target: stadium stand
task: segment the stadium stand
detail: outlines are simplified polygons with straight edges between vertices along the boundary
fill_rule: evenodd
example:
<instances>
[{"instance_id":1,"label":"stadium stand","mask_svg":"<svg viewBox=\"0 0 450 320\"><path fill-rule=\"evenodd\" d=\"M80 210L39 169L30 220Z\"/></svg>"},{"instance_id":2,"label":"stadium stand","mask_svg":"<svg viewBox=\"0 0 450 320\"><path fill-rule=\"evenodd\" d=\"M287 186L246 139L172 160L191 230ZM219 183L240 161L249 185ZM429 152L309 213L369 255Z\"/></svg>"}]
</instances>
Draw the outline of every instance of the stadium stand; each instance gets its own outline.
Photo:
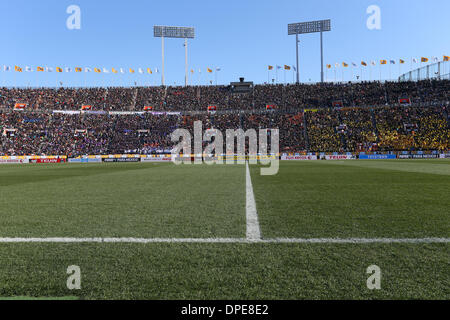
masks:
<instances>
[{"instance_id":1,"label":"stadium stand","mask_svg":"<svg viewBox=\"0 0 450 320\"><path fill-rule=\"evenodd\" d=\"M232 93L227 86L110 88L94 88L84 89L62 88L56 89L44 88L38 89L0 88L0 128L2 135L0 146L0 155L39 155L62 154L70 156L93 154L135 153L148 154L171 148L170 133L177 128L192 129L194 120L201 120L206 128L228 129L271 128L280 128L280 152L348 152L383 151L450 150L450 131L449 104L450 80L427 80L416 82L367 82L347 84L287 85L257 85L252 92L240 94ZM57 113L53 111L79 111L83 105L93 106L90 112ZM16 103L26 103L26 109L19 111L13 111ZM217 106L217 112L209 113L206 108L211 105ZM152 112L142 112L145 106L152 106ZM267 111L266 105L276 106Z\"/></svg>"}]
</instances>

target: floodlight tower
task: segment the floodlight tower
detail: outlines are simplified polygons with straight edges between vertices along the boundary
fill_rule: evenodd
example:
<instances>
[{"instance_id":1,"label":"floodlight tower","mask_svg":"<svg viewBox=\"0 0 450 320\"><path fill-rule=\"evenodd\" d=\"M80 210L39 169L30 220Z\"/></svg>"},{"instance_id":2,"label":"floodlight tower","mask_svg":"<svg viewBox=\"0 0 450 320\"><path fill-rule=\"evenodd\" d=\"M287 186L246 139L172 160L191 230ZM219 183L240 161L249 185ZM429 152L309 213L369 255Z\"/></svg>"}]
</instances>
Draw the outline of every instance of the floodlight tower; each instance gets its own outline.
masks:
<instances>
[{"instance_id":1,"label":"floodlight tower","mask_svg":"<svg viewBox=\"0 0 450 320\"><path fill-rule=\"evenodd\" d=\"M185 48L185 86L189 85L188 84L188 39L192 39L195 38L195 32L194 28L190 27L185 27L163 26L154 26L154 37L160 37L162 40L162 85L165 86L165 67L164 69L165 62L164 55L165 57L164 50L164 38L184 38L185 40L184 44Z\"/></svg>"},{"instance_id":2,"label":"floodlight tower","mask_svg":"<svg viewBox=\"0 0 450 320\"><path fill-rule=\"evenodd\" d=\"M320 38L321 60L321 82L324 82L323 61L323 32L331 31L331 20L329 19L327 20L313 21L300 23L288 24L288 35L296 35L296 42L297 76L297 83L299 83L299 66L298 47L299 43L298 36L299 34L314 33L320 32Z\"/></svg>"}]
</instances>

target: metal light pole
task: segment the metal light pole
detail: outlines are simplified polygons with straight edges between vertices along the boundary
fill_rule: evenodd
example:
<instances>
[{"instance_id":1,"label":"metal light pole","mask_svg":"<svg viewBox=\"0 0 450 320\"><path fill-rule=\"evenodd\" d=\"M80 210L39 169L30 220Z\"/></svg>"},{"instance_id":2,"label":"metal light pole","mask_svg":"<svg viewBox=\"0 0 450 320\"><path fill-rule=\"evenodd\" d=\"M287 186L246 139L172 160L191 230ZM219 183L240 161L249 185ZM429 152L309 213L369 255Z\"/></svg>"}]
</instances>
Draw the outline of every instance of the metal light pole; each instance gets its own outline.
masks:
<instances>
[{"instance_id":1,"label":"metal light pole","mask_svg":"<svg viewBox=\"0 0 450 320\"><path fill-rule=\"evenodd\" d=\"M323 84L324 80L323 61L323 33L321 30L320 35L320 42L321 58L321 81Z\"/></svg>"},{"instance_id":2,"label":"metal light pole","mask_svg":"<svg viewBox=\"0 0 450 320\"><path fill-rule=\"evenodd\" d=\"M186 37L185 40L185 86L188 86L188 41Z\"/></svg>"},{"instance_id":3,"label":"metal light pole","mask_svg":"<svg viewBox=\"0 0 450 320\"><path fill-rule=\"evenodd\" d=\"M162 86L166 85L165 84L165 62L164 45L165 45L164 42L164 36L161 37L162 41L162 77L161 82L162 80Z\"/></svg>"},{"instance_id":4,"label":"metal light pole","mask_svg":"<svg viewBox=\"0 0 450 320\"><path fill-rule=\"evenodd\" d=\"M288 25L288 35L296 35L296 47L297 69L297 83L299 83L299 51L298 47L299 43L298 36L299 34L314 33L320 33L320 39L321 61L321 73L320 77L322 82L324 82L323 59L323 32L331 31L331 20L327 20L313 21L308 22L296 23Z\"/></svg>"},{"instance_id":5,"label":"metal light pole","mask_svg":"<svg viewBox=\"0 0 450 320\"><path fill-rule=\"evenodd\" d=\"M296 83L298 84L300 82L299 71L299 44L298 33L296 33L296 70Z\"/></svg>"},{"instance_id":6,"label":"metal light pole","mask_svg":"<svg viewBox=\"0 0 450 320\"><path fill-rule=\"evenodd\" d=\"M190 27L185 27L163 26L154 26L154 37L162 37L162 85L165 86L165 75L164 42L164 38L184 38L185 40L184 44L185 48L185 85L188 86L188 39L192 39L195 38L195 32L194 28Z\"/></svg>"}]
</instances>

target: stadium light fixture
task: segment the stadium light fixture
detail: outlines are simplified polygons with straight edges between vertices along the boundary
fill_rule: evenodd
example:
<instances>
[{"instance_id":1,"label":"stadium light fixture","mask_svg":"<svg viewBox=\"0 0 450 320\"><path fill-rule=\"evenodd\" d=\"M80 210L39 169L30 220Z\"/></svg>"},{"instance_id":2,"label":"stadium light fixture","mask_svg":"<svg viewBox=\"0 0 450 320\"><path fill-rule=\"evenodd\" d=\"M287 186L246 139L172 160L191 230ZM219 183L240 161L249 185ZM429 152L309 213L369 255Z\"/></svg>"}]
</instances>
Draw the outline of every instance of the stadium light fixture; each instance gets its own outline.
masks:
<instances>
[{"instance_id":1,"label":"stadium light fixture","mask_svg":"<svg viewBox=\"0 0 450 320\"><path fill-rule=\"evenodd\" d=\"M326 20L322 20L298 23L288 24L288 35L296 35L296 49L297 71L297 83L299 83L299 53L298 49L299 43L298 36L299 34L316 33L320 33L321 60L321 82L325 81L324 80L323 63L323 32L331 31L331 20L330 19Z\"/></svg>"},{"instance_id":2,"label":"stadium light fixture","mask_svg":"<svg viewBox=\"0 0 450 320\"><path fill-rule=\"evenodd\" d=\"M195 29L192 27L186 27L164 26L154 26L154 37L160 37L162 40L162 85L166 84L165 83L164 64L164 38L184 38L185 40L184 47L185 45L185 86L189 85L188 84L188 43L187 39L195 39Z\"/></svg>"}]
</instances>

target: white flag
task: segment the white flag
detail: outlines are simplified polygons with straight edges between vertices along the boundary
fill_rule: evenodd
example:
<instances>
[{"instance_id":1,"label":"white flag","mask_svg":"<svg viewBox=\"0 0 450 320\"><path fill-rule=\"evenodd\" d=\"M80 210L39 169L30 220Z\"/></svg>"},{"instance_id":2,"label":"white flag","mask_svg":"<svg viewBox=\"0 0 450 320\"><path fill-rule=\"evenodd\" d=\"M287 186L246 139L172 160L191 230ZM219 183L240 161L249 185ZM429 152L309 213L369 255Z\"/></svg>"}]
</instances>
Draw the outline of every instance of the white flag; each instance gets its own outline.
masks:
<instances>
[{"instance_id":1,"label":"white flag","mask_svg":"<svg viewBox=\"0 0 450 320\"><path fill-rule=\"evenodd\" d=\"M92 72L92 69L88 67L84 67L86 68L84 69L86 73L88 72Z\"/></svg>"},{"instance_id":2,"label":"white flag","mask_svg":"<svg viewBox=\"0 0 450 320\"><path fill-rule=\"evenodd\" d=\"M433 62L437 62L440 60L436 57L434 57L432 58Z\"/></svg>"},{"instance_id":3,"label":"white flag","mask_svg":"<svg viewBox=\"0 0 450 320\"><path fill-rule=\"evenodd\" d=\"M26 73L27 72L32 72L33 71L31 67L27 66L25 68Z\"/></svg>"},{"instance_id":4,"label":"white flag","mask_svg":"<svg viewBox=\"0 0 450 320\"><path fill-rule=\"evenodd\" d=\"M216 67L216 71L221 71L221 68L220 67Z\"/></svg>"},{"instance_id":5,"label":"white flag","mask_svg":"<svg viewBox=\"0 0 450 320\"><path fill-rule=\"evenodd\" d=\"M67 72L71 72L71 68L70 67L66 67L65 70Z\"/></svg>"},{"instance_id":6,"label":"white flag","mask_svg":"<svg viewBox=\"0 0 450 320\"><path fill-rule=\"evenodd\" d=\"M339 63L335 63L335 67L338 68L340 64Z\"/></svg>"},{"instance_id":7,"label":"white flag","mask_svg":"<svg viewBox=\"0 0 450 320\"><path fill-rule=\"evenodd\" d=\"M103 73L109 73L109 70L105 68L103 68Z\"/></svg>"},{"instance_id":8,"label":"white flag","mask_svg":"<svg viewBox=\"0 0 450 320\"><path fill-rule=\"evenodd\" d=\"M198 72L199 73L201 74L201 72L202 74L201 69L199 69Z\"/></svg>"},{"instance_id":9,"label":"white flag","mask_svg":"<svg viewBox=\"0 0 450 320\"><path fill-rule=\"evenodd\" d=\"M46 71L49 72L53 72L53 67L46 67Z\"/></svg>"},{"instance_id":10,"label":"white flag","mask_svg":"<svg viewBox=\"0 0 450 320\"><path fill-rule=\"evenodd\" d=\"M10 71L10 66L8 66L4 65L4 71Z\"/></svg>"},{"instance_id":11,"label":"white flag","mask_svg":"<svg viewBox=\"0 0 450 320\"><path fill-rule=\"evenodd\" d=\"M139 73L143 74L144 72L142 68L139 68L138 71Z\"/></svg>"},{"instance_id":12,"label":"white flag","mask_svg":"<svg viewBox=\"0 0 450 320\"><path fill-rule=\"evenodd\" d=\"M125 74L125 72L123 68L120 68L120 73Z\"/></svg>"},{"instance_id":13,"label":"white flag","mask_svg":"<svg viewBox=\"0 0 450 320\"><path fill-rule=\"evenodd\" d=\"M412 59L413 63L417 63L419 61L415 58Z\"/></svg>"},{"instance_id":14,"label":"white flag","mask_svg":"<svg viewBox=\"0 0 450 320\"><path fill-rule=\"evenodd\" d=\"M155 73L159 73L159 72L158 68L155 68Z\"/></svg>"},{"instance_id":15,"label":"white flag","mask_svg":"<svg viewBox=\"0 0 450 320\"><path fill-rule=\"evenodd\" d=\"M375 61L371 61L371 65L374 66L376 65L376 62Z\"/></svg>"},{"instance_id":16,"label":"white flag","mask_svg":"<svg viewBox=\"0 0 450 320\"><path fill-rule=\"evenodd\" d=\"M353 62L352 61L352 65L355 67L357 67L357 64Z\"/></svg>"}]
</instances>

